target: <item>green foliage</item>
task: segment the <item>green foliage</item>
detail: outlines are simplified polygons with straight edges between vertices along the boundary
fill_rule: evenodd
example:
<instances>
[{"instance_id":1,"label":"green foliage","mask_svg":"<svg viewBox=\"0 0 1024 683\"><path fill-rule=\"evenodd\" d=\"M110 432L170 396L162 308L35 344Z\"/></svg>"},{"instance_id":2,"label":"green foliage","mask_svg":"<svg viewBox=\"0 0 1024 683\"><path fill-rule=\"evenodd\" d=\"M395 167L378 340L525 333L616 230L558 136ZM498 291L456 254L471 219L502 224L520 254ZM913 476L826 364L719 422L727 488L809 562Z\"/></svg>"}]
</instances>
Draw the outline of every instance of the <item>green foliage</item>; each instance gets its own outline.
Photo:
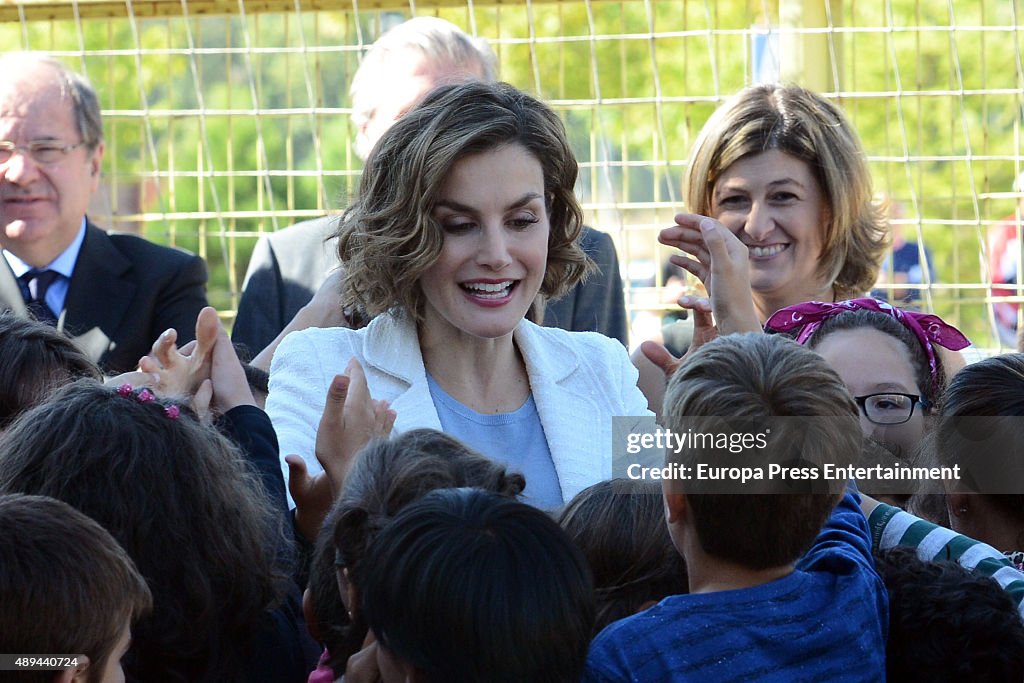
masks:
<instances>
[{"instance_id":1,"label":"green foliage","mask_svg":"<svg viewBox=\"0 0 1024 683\"><path fill-rule=\"evenodd\" d=\"M40 22L0 26L7 45L52 51L92 77L105 111L107 142L105 177L115 188L145 196L137 209L146 236L201 252L211 265L211 300L231 309L256 235L344 205L361 167L353 152L347 92L360 52L397 13L305 12L225 17L172 17L134 22L127 19ZM932 272L939 283L975 284L975 289L935 289L932 302L937 311L958 320L973 339L989 340L979 255L987 225L1014 211L1011 183L1022 167L1021 131L1024 37L1019 3L991 0L974 3L924 3L919 0L832 0L828 11L838 31L828 35L838 80L830 89L856 125L872 165L877 192L904 205L907 238L924 238L934 258ZM720 100L751 81L751 28L807 14L789 0L655 1L632 0L478 5L438 8L418 2L419 13L435 13L492 40L503 79L551 101L563 116L581 163L580 193L586 202L617 205L624 225L645 226L644 249L651 250L658 207L679 208L679 180L693 138ZM803 56L804 60L829 60L828 50Z\"/></svg>"}]
</instances>

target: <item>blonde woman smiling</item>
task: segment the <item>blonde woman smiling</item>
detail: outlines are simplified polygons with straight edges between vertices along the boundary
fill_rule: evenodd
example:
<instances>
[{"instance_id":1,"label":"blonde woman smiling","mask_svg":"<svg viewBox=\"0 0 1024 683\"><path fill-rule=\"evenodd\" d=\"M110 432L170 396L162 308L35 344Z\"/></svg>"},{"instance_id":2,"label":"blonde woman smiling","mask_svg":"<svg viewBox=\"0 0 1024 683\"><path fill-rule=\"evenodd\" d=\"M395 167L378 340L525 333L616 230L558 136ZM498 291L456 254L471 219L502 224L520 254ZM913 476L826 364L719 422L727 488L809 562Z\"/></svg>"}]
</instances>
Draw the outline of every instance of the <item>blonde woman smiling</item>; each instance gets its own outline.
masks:
<instances>
[{"instance_id":1,"label":"blonde woman smiling","mask_svg":"<svg viewBox=\"0 0 1024 683\"><path fill-rule=\"evenodd\" d=\"M811 300L833 302L863 295L874 285L880 263L888 244L888 226L872 197L871 178L857 134L840 109L816 93L794 85L769 84L747 87L730 98L709 118L694 144L682 185L688 212L675 217L677 225L663 230L658 241L688 253L672 255L671 261L700 279L712 294L711 258L699 225L705 217L712 217L742 242L749 272L749 291L729 293L733 309L746 309L751 303L761 324L779 308ZM632 356L640 369L641 385L653 409L660 408L666 379L659 367L673 367L667 351L647 343ZM710 304L693 302L697 316L710 310Z\"/></svg>"}]
</instances>

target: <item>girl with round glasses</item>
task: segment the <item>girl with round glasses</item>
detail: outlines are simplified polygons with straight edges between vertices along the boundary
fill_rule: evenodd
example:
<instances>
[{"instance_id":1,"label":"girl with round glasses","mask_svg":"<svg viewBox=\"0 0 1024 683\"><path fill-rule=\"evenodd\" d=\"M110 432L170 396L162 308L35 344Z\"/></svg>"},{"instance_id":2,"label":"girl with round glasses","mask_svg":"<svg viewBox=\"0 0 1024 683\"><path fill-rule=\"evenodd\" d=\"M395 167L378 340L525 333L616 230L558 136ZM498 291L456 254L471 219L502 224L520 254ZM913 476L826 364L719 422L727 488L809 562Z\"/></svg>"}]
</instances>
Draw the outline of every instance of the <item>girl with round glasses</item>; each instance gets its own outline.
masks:
<instances>
[{"instance_id":1,"label":"girl with round glasses","mask_svg":"<svg viewBox=\"0 0 1024 683\"><path fill-rule=\"evenodd\" d=\"M825 358L845 382L860 409L863 435L883 445L896 456L913 457L925 434L925 416L934 414L951 373L945 366L939 347L953 351L965 348L970 342L963 334L934 315L904 310L874 299L860 298L833 303L809 302L783 308L771 316L764 326L767 331L793 333L798 342L809 346Z\"/></svg>"}]
</instances>

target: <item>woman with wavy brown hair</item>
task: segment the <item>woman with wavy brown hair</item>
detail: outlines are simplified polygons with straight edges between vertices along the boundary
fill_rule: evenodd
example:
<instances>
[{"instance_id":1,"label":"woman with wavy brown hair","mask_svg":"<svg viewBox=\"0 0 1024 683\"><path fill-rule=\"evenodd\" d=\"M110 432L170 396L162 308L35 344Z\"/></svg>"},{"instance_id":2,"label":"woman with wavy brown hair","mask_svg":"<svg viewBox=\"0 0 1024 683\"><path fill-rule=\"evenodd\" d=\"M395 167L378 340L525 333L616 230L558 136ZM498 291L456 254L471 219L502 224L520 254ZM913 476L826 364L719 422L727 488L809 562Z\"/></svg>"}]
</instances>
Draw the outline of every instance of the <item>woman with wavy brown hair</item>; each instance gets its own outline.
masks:
<instances>
[{"instance_id":1,"label":"woman with wavy brown hair","mask_svg":"<svg viewBox=\"0 0 1024 683\"><path fill-rule=\"evenodd\" d=\"M584 277L593 265L578 244L583 214L573 192L578 167L558 116L540 101L506 84L471 83L438 88L383 135L366 163L357 199L340 219L339 256L346 269L339 306L362 309L375 319L362 331L340 328L307 330L287 336L274 357L267 408L281 441L281 453L303 455L312 473L322 469L313 455L316 432L330 384L339 373L362 366L372 398L388 402L397 413L396 431L425 427L440 429L527 477L526 501L545 508L557 507L587 485L611 476L611 416L646 414L634 371L621 345L605 336L540 327L527 318L539 298L559 297Z\"/></svg>"}]
</instances>

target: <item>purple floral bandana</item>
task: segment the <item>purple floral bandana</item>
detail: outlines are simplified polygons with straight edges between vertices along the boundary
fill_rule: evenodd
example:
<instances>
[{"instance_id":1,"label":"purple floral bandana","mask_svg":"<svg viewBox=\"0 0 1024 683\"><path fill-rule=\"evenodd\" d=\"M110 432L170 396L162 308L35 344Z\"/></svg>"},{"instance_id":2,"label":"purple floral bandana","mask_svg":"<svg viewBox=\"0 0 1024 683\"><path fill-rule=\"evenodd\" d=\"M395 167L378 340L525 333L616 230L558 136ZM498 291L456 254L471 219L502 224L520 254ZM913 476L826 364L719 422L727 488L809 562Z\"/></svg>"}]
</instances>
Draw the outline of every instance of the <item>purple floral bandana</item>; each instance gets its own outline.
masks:
<instances>
[{"instance_id":1,"label":"purple floral bandana","mask_svg":"<svg viewBox=\"0 0 1024 683\"><path fill-rule=\"evenodd\" d=\"M871 310L891 316L912 332L922 345L926 353L932 378L937 386L941 386L934 345L957 351L970 345L970 341L958 330L935 315L897 308L886 302L870 298L856 298L833 303L812 301L782 308L771 315L765 324L765 329L780 332L788 332L802 327L795 341L802 344L821 326L822 322L843 312L857 310Z\"/></svg>"}]
</instances>

